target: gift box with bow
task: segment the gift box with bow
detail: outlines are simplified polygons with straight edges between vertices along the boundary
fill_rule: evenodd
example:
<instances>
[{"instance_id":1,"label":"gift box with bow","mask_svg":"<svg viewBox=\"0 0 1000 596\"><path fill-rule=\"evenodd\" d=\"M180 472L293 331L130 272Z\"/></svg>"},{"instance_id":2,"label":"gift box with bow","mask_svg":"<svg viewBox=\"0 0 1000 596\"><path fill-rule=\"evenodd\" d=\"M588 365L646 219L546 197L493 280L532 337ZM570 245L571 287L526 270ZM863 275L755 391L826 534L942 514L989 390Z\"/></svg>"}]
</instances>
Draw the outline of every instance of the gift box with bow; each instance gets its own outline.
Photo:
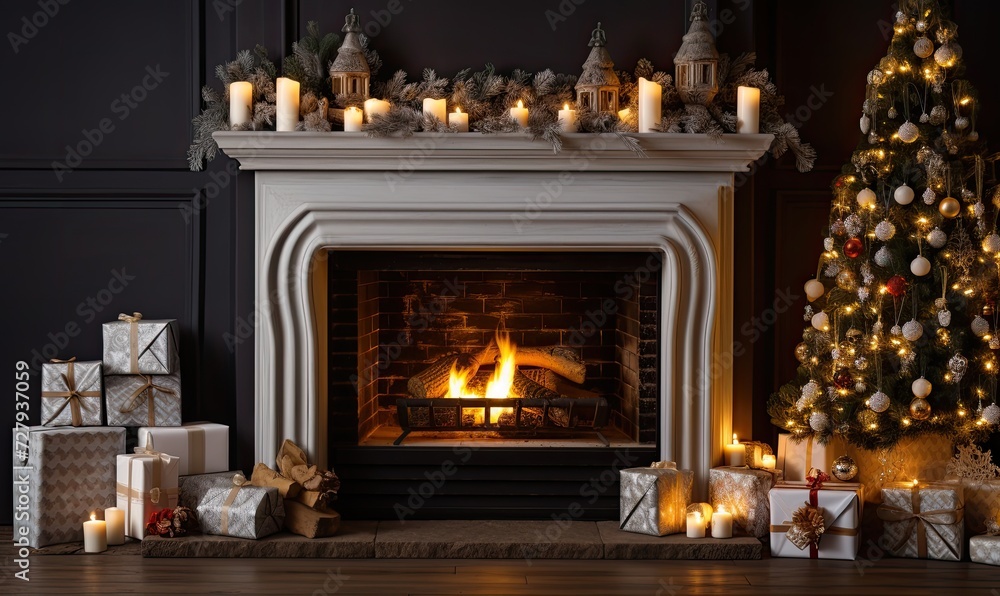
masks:
<instances>
[{"instance_id":1,"label":"gift box with bow","mask_svg":"<svg viewBox=\"0 0 1000 596\"><path fill-rule=\"evenodd\" d=\"M686 527L686 507L690 503L693 480L693 471L678 470L673 462L657 462L646 468L631 468L622 470L620 478L620 530L657 536L684 532Z\"/></svg>"},{"instance_id":2,"label":"gift box with bow","mask_svg":"<svg viewBox=\"0 0 1000 596\"><path fill-rule=\"evenodd\" d=\"M781 557L855 560L860 544L861 504L862 485L850 483L830 483L828 474L814 471L805 482L781 482L769 493L771 521L770 534L770 547L772 556Z\"/></svg>"},{"instance_id":3,"label":"gift box with bow","mask_svg":"<svg viewBox=\"0 0 1000 596\"><path fill-rule=\"evenodd\" d=\"M179 360L178 356L177 325L176 320L144 320L141 313L136 312L131 315L119 314L119 320L103 324L104 350L103 354L104 370L105 375L167 375L177 372Z\"/></svg>"},{"instance_id":4,"label":"gift box with bow","mask_svg":"<svg viewBox=\"0 0 1000 596\"><path fill-rule=\"evenodd\" d=\"M953 483L894 482L882 488L882 502L877 511L878 517L884 521L884 532L878 544L893 556L957 561L962 559L964 548L964 497L962 485Z\"/></svg>"},{"instance_id":5,"label":"gift box with bow","mask_svg":"<svg viewBox=\"0 0 1000 596\"><path fill-rule=\"evenodd\" d=\"M181 393L180 372L174 374L157 376L143 375L117 375L105 377L106 404L108 423L119 426L170 426L175 427L181 425Z\"/></svg>"},{"instance_id":6,"label":"gift box with bow","mask_svg":"<svg viewBox=\"0 0 1000 596\"><path fill-rule=\"evenodd\" d=\"M42 365L41 386L42 425L47 426L101 426L103 409L102 390L102 365L101 361L77 362L74 357L67 360L53 360Z\"/></svg>"},{"instance_id":7,"label":"gift box with bow","mask_svg":"<svg viewBox=\"0 0 1000 596\"><path fill-rule=\"evenodd\" d=\"M279 531L283 528L285 514L282 499L277 488L254 486L240 472L221 473L187 476L181 479L180 494L180 503L196 512L202 533L252 539L259 539Z\"/></svg>"},{"instance_id":8,"label":"gift box with bow","mask_svg":"<svg viewBox=\"0 0 1000 596\"><path fill-rule=\"evenodd\" d=\"M138 432L138 443L144 445L149 442L153 449L168 452L180 457L179 476L221 472L229 470L229 427L221 424L211 423L189 423L179 427L141 427Z\"/></svg>"},{"instance_id":9,"label":"gift box with bow","mask_svg":"<svg viewBox=\"0 0 1000 596\"><path fill-rule=\"evenodd\" d=\"M143 539L145 531L145 526L151 515L161 510L175 508L178 501L178 457L154 451L147 447L135 447L135 453L117 456L117 507L125 511L125 531L127 536Z\"/></svg>"}]
</instances>

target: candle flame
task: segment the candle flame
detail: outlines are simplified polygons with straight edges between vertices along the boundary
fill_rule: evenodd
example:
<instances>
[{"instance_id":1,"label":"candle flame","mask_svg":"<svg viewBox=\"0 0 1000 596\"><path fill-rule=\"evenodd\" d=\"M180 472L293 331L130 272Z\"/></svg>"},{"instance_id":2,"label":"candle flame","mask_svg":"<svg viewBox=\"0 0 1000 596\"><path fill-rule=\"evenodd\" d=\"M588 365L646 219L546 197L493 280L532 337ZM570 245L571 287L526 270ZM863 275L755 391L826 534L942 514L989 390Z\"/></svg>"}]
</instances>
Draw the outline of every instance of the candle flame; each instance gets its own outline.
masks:
<instances>
[{"instance_id":1,"label":"candle flame","mask_svg":"<svg viewBox=\"0 0 1000 596\"><path fill-rule=\"evenodd\" d=\"M455 112L456 113L461 113L461 109L460 107L456 107Z\"/></svg>"},{"instance_id":2,"label":"candle flame","mask_svg":"<svg viewBox=\"0 0 1000 596\"><path fill-rule=\"evenodd\" d=\"M727 513L726 509L724 505L719 505L718 509L717 509L716 513Z\"/></svg>"},{"instance_id":3,"label":"candle flame","mask_svg":"<svg viewBox=\"0 0 1000 596\"><path fill-rule=\"evenodd\" d=\"M523 109L523 102L522 100L518 100L517 104L517 108L519 109Z\"/></svg>"},{"instance_id":4,"label":"candle flame","mask_svg":"<svg viewBox=\"0 0 1000 596\"><path fill-rule=\"evenodd\" d=\"M568 103L564 103L564 110L569 110L569 105Z\"/></svg>"},{"instance_id":5,"label":"candle flame","mask_svg":"<svg viewBox=\"0 0 1000 596\"><path fill-rule=\"evenodd\" d=\"M735 445L739 444L737 433L733 433L733 444Z\"/></svg>"},{"instance_id":6,"label":"candle flame","mask_svg":"<svg viewBox=\"0 0 1000 596\"><path fill-rule=\"evenodd\" d=\"M917 479L913 479L912 481L912 485L915 487L918 486L918 481Z\"/></svg>"},{"instance_id":7,"label":"candle flame","mask_svg":"<svg viewBox=\"0 0 1000 596\"><path fill-rule=\"evenodd\" d=\"M90 515L90 519L91 521L95 521L96 519L96 514L92 512Z\"/></svg>"}]
</instances>

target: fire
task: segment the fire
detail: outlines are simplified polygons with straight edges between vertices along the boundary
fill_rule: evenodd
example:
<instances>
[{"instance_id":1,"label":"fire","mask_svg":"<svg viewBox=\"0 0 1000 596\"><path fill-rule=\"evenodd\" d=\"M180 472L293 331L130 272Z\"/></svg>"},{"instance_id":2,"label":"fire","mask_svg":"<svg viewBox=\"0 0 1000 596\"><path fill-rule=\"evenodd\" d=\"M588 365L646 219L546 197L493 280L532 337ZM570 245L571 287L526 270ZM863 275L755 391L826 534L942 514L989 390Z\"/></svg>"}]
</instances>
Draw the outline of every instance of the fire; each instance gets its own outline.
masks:
<instances>
[{"instance_id":1,"label":"fire","mask_svg":"<svg viewBox=\"0 0 1000 596\"><path fill-rule=\"evenodd\" d=\"M469 368L460 370L454 364L450 372L448 398L476 398L505 399L510 397L516 370L515 356L516 352L516 345L512 342L508 333L497 332L496 341L499 354L492 376L487 383L484 395L477 394L468 387L470 372ZM512 408L491 408L490 424L496 424L503 413L511 412ZM481 412L477 412L476 423L481 423L483 416Z\"/></svg>"}]
</instances>

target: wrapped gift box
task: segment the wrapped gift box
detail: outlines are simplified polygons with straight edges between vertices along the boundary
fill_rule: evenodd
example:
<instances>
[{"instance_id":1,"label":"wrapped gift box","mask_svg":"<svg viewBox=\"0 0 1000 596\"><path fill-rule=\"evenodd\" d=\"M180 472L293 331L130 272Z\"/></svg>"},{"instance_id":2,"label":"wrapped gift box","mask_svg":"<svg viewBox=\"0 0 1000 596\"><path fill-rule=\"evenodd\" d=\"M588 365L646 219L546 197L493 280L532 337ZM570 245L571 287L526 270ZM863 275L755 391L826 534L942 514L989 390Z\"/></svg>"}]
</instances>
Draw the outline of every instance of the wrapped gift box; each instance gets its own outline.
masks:
<instances>
[{"instance_id":1,"label":"wrapped gift box","mask_svg":"<svg viewBox=\"0 0 1000 596\"><path fill-rule=\"evenodd\" d=\"M783 470L784 480L792 482L804 481L810 469L818 469L828 473L832 470L834 460L838 457L847 453L842 437L832 436L825 445L814 437L807 437L800 441L787 432L779 435L777 462L777 468Z\"/></svg>"},{"instance_id":2,"label":"wrapped gift box","mask_svg":"<svg viewBox=\"0 0 1000 596\"><path fill-rule=\"evenodd\" d=\"M1000 479L976 480L965 478L948 478L947 482L960 484L963 488L965 509L964 514L964 520L967 535L972 536L984 533L987 529L986 524L987 520L995 520L1000 510Z\"/></svg>"},{"instance_id":3,"label":"wrapped gift box","mask_svg":"<svg viewBox=\"0 0 1000 596\"><path fill-rule=\"evenodd\" d=\"M191 423L178 427L141 427L138 432L138 444L149 449L168 453L180 457L179 472L180 476L220 472L229 470L229 427L221 424L211 423Z\"/></svg>"},{"instance_id":4,"label":"wrapped gift box","mask_svg":"<svg viewBox=\"0 0 1000 596\"><path fill-rule=\"evenodd\" d=\"M135 313L131 316L121 314L118 321L103 324L104 352L103 351L104 371L106 375L167 375L177 372L179 360L177 324L175 320L143 320L140 313Z\"/></svg>"},{"instance_id":5,"label":"wrapped gift box","mask_svg":"<svg viewBox=\"0 0 1000 596\"><path fill-rule=\"evenodd\" d=\"M971 538L969 542L970 557L973 562L996 566L1000 566L1000 536L994 536L978 535Z\"/></svg>"},{"instance_id":6,"label":"wrapped gift box","mask_svg":"<svg viewBox=\"0 0 1000 596\"><path fill-rule=\"evenodd\" d=\"M102 386L102 365L100 361L77 362L73 359L67 361L54 360L42 365L41 386L41 402L42 414L41 419L44 426L101 426L103 409Z\"/></svg>"},{"instance_id":7,"label":"wrapped gift box","mask_svg":"<svg viewBox=\"0 0 1000 596\"><path fill-rule=\"evenodd\" d=\"M879 545L893 556L913 558L926 558L942 560L961 560L964 548L964 497L962 485L953 483L926 483L899 482L886 485L882 490L882 503L878 509L878 517L884 521L883 532Z\"/></svg>"},{"instance_id":8,"label":"wrapped gift box","mask_svg":"<svg viewBox=\"0 0 1000 596\"><path fill-rule=\"evenodd\" d=\"M82 524L90 515L115 504L115 457L125 451L125 428L75 427L49 428L39 426L14 429L13 469L15 538L22 535L20 528L26 526L29 545L35 548L66 542L83 542Z\"/></svg>"},{"instance_id":9,"label":"wrapped gift box","mask_svg":"<svg viewBox=\"0 0 1000 596\"><path fill-rule=\"evenodd\" d=\"M133 426L137 427L166 426L176 427L181 425L181 393L180 372L169 375L154 376L146 375L117 375L105 377L106 404L108 423L119 426Z\"/></svg>"},{"instance_id":10,"label":"wrapped gift box","mask_svg":"<svg viewBox=\"0 0 1000 596\"><path fill-rule=\"evenodd\" d=\"M152 514L164 509L171 509L177 506L178 498L178 466L179 458L162 453L138 453L117 456L117 507L125 511L125 531L127 536L142 539L145 534L145 526Z\"/></svg>"},{"instance_id":11,"label":"wrapped gift box","mask_svg":"<svg viewBox=\"0 0 1000 596\"><path fill-rule=\"evenodd\" d=\"M693 481L693 472L677 470L673 462L655 462L652 467L622 469L620 479L620 529L630 532L661 536L686 531L686 508L690 501Z\"/></svg>"},{"instance_id":12,"label":"wrapped gift box","mask_svg":"<svg viewBox=\"0 0 1000 596\"><path fill-rule=\"evenodd\" d=\"M285 516L283 502L277 488L252 486L237 471L183 477L180 483L180 504L195 510L202 533L253 539L262 538L282 530Z\"/></svg>"},{"instance_id":13,"label":"wrapped gift box","mask_svg":"<svg viewBox=\"0 0 1000 596\"><path fill-rule=\"evenodd\" d=\"M773 455L772 447L767 443L756 441L748 441L740 443L745 446L745 462L746 466L756 469L764 469L763 455Z\"/></svg>"},{"instance_id":14,"label":"wrapped gift box","mask_svg":"<svg viewBox=\"0 0 1000 596\"><path fill-rule=\"evenodd\" d=\"M715 510L722 506L733 515L733 519L747 534L759 538L769 537L770 523L769 492L776 483L782 480L782 472L778 470L773 471L750 469L743 467L721 467L710 470L709 483L709 501Z\"/></svg>"},{"instance_id":15,"label":"wrapped gift box","mask_svg":"<svg viewBox=\"0 0 1000 596\"><path fill-rule=\"evenodd\" d=\"M817 490L811 490L809 482L784 482L776 485L769 493L771 526L770 531L770 543L771 555L775 557L809 558L855 560L860 545L861 503L861 485L852 483L827 483ZM808 540L810 524L800 520L804 516L811 519L813 524L821 524L822 530L818 542Z\"/></svg>"}]
</instances>

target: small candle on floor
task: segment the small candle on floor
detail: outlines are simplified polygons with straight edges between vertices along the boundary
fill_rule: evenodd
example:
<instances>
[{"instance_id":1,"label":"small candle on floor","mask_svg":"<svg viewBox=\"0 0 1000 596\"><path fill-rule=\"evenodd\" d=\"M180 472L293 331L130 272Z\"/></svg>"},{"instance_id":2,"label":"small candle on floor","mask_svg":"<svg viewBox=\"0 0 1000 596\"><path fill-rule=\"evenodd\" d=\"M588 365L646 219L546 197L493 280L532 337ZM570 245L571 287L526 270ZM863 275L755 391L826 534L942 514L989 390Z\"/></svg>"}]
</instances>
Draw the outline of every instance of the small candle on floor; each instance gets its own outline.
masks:
<instances>
[{"instance_id":1,"label":"small candle on floor","mask_svg":"<svg viewBox=\"0 0 1000 596\"><path fill-rule=\"evenodd\" d=\"M518 100L516 107L510 108L510 115L522 128L526 128L528 125L529 113L528 109L523 106L523 100Z\"/></svg>"},{"instance_id":2,"label":"small candle on floor","mask_svg":"<svg viewBox=\"0 0 1000 596\"><path fill-rule=\"evenodd\" d=\"M92 513L90 516L90 521L83 522L84 540L84 549L86 553L99 553L107 550L107 533L105 520L96 520L96 514Z\"/></svg>"},{"instance_id":3,"label":"small candle on floor","mask_svg":"<svg viewBox=\"0 0 1000 596\"><path fill-rule=\"evenodd\" d=\"M106 522L107 540L107 545L120 545L124 544L125 540L124 524L125 514L124 510L116 507L111 507L104 510L105 522Z\"/></svg>"},{"instance_id":4,"label":"small candle on floor","mask_svg":"<svg viewBox=\"0 0 1000 596\"><path fill-rule=\"evenodd\" d=\"M762 457L762 464L765 470L776 470L776 455L763 454Z\"/></svg>"},{"instance_id":5,"label":"small candle on floor","mask_svg":"<svg viewBox=\"0 0 1000 596\"><path fill-rule=\"evenodd\" d=\"M704 538L706 535L706 521L703 517L701 511L697 512L692 512L687 514L686 523L687 538Z\"/></svg>"},{"instance_id":6,"label":"small candle on floor","mask_svg":"<svg viewBox=\"0 0 1000 596\"><path fill-rule=\"evenodd\" d=\"M725 510L724 506L719 506L718 510L713 513L712 520L712 537L721 539L732 538L733 534L733 518L732 514Z\"/></svg>"},{"instance_id":7,"label":"small candle on floor","mask_svg":"<svg viewBox=\"0 0 1000 596\"><path fill-rule=\"evenodd\" d=\"M745 446L739 443L736 432L733 435L733 443L724 446L725 453L726 465L732 467L745 466Z\"/></svg>"},{"instance_id":8,"label":"small candle on floor","mask_svg":"<svg viewBox=\"0 0 1000 596\"><path fill-rule=\"evenodd\" d=\"M456 128L458 132L469 132L469 117L467 113L462 113L460 108L457 107L454 113L449 114L448 119L449 126Z\"/></svg>"}]
</instances>

